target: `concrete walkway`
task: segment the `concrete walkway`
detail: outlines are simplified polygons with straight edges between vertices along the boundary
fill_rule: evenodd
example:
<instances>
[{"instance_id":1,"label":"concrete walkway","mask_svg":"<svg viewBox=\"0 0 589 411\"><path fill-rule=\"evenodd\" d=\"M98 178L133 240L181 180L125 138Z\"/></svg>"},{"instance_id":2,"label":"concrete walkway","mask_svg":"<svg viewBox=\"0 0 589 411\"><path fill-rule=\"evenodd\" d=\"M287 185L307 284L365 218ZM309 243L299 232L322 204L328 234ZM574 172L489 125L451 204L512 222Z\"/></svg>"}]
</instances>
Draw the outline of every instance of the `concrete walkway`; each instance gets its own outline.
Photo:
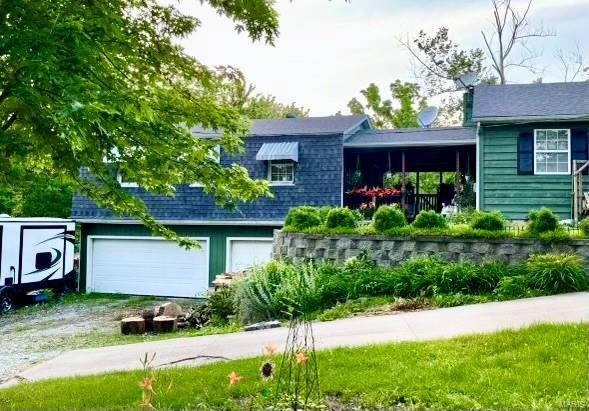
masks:
<instances>
[{"instance_id":1,"label":"concrete walkway","mask_svg":"<svg viewBox=\"0 0 589 411\"><path fill-rule=\"evenodd\" d=\"M576 293L511 301L371 317L358 317L330 322L319 322L314 324L314 333L318 350L341 346L354 346L397 341L416 341L446 338L475 333L489 333L504 329L516 329L536 323L550 322L555 323L589 322L589 292ZM19 380L33 381L51 378L93 374L142 368L139 359L147 352L156 354L153 366L192 365L214 361L216 357L234 359L261 355L264 346L269 344L282 348L288 329L280 328L260 331L173 339L135 344L78 350L65 353L51 360L34 366L21 373L18 378L2 386L12 385Z\"/></svg>"}]
</instances>

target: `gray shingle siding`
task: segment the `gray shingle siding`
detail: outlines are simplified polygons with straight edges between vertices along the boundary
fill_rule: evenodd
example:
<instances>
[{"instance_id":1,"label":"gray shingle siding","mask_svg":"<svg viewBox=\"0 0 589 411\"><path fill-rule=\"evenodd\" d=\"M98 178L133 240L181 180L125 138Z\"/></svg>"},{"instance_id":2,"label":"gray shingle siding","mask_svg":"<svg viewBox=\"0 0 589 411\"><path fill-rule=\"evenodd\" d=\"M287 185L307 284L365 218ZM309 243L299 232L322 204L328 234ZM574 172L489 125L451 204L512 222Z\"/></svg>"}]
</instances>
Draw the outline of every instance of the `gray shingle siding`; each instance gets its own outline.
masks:
<instances>
[{"instance_id":1,"label":"gray shingle siding","mask_svg":"<svg viewBox=\"0 0 589 411\"><path fill-rule=\"evenodd\" d=\"M175 198L153 195L139 188L127 188L130 192L135 193L144 200L155 217L162 220L226 221L230 220L267 221L283 221L290 207L307 204L320 206L327 205L339 206L341 202L343 155L343 138L341 134L314 136L305 135L297 136L253 136L246 139L246 151L232 158L222 154L221 163L229 166L233 161L247 168L252 178L267 179L267 162L254 159L263 142L272 142L299 141L299 160L295 168L295 184L291 186L272 186L273 198L262 198L252 203L240 203L234 212L215 205L213 198L204 194L202 188L186 185L178 186ZM98 219L117 219L122 217L115 216L108 210L98 208L94 203L82 196L76 195L73 200L72 217L83 220Z\"/></svg>"}]
</instances>

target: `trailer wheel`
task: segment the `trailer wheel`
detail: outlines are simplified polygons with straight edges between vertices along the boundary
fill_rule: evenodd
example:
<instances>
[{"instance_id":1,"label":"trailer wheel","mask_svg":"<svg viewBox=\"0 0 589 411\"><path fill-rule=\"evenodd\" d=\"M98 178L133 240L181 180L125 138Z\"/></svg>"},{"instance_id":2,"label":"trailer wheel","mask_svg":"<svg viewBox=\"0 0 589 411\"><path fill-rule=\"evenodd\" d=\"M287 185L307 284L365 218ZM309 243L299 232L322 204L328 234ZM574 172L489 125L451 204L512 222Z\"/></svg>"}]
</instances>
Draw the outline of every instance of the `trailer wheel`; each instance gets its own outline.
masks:
<instances>
[{"instance_id":1,"label":"trailer wheel","mask_svg":"<svg viewBox=\"0 0 589 411\"><path fill-rule=\"evenodd\" d=\"M4 313L13 310L15 307L15 296L13 292L9 290L2 290L4 291L0 291L0 313Z\"/></svg>"}]
</instances>

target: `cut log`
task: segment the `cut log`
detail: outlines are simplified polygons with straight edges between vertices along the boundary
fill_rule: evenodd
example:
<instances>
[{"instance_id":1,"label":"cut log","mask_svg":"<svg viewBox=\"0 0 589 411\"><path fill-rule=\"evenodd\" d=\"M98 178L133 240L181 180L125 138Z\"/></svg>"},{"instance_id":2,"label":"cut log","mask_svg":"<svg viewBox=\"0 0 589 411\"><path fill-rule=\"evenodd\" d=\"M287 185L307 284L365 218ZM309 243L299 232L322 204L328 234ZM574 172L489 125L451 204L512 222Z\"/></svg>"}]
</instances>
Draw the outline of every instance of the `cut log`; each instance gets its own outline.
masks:
<instances>
[{"instance_id":1,"label":"cut log","mask_svg":"<svg viewBox=\"0 0 589 411\"><path fill-rule=\"evenodd\" d=\"M158 316L153 318L153 328L154 332L158 333L162 333L171 332L175 331L177 326L177 318L173 317L163 316Z\"/></svg>"},{"instance_id":2,"label":"cut log","mask_svg":"<svg viewBox=\"0 0 589 411\"><path fill-rule=\"evenodd\" d=\"M161 316L178 317L184 314L182 308L177 304L173 302L168 302L161 305L155 309L156 316Z\"/></svg>"},{"instance_id":3,"label":"cut log","mask_svg":"<svg viewBox=\"0 0 589 411\"><path fill-rule=\"evenodd\" d=\"M147 309L142 311L142 316L145 321L145 332L149 332L153 331L153 319L155 316L154 309Z\"/></svg>"},{"instance_id":4,"label":"cut log","mask_svg":"<svg viewBox=\"0 0 589 411\"><path fill-rule=\"evenodd\" d=\"M130 318L125 318L121 320L121 330L122 334L126 335L133 334L141 334L145 333L145 320L141 317L128 317Z\"/></svg>"}]
</instances>

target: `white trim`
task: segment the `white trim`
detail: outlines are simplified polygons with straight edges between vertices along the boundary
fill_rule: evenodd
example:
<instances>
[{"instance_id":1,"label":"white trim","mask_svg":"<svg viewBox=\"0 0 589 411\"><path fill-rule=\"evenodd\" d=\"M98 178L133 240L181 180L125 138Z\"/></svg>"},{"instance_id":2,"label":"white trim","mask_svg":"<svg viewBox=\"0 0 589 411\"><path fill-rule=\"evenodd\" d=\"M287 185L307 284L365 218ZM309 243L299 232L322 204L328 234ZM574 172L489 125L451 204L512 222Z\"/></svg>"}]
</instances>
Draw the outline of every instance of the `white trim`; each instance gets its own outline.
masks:
<instances>
[{"instance_id":1,"label":"white trim","mask_svg":"<svg viewBox=\"0 0 589 411\"><path fill-rule=\"evenodd\" d=\"M284 226L284 220L265 221L263 220L156 220L157 223L165 225L216 225L223 226L227 225L236 226ZM72 220L78 223L105 224L144 224L140 221L136 220L110 219L79 219L73 218Z\"/></svg>"},{"instance_id":2,"label":"white trim","mask_svg":"<svg viewBox=\"0 0 589 411\"><path fill-rule=\"evenodd\" d=\"M231 241L262 241L273 242L273 237L226 237L226 251L225 268L225 272L229 272L228 271L231 265Z\"/></svg>"},{"instance_id":3,"label":"white trim","mask_svg":"<svg viewBox=\"0 0 589 411\"><path fill-rule=\"evenodd\" d=\"M295 185L295 160L268 160L267 180L269 181L270 185L275 186L290 186ZM288 181L272 181L272 163L277 162L288 162L292 163L292 179Z\"/></svg>"},{"instance_id":4,"label":"white trim","mask_svg":"<svg viewBox=\"0 0 589 411\"><path fill-rule=\"evenodd\" d=\"M86 245L86 288L85 293L93 292L94 288L92 268L94 240L110 239L123 240L130 240L135 239L146 240L167 241L164 237L144 236L138 236L126 235L122 236L110 235L88 235ZM193 240L206 242L206 250L207 248L206 259L207 285L210 285L210 237L186 237Z\"/></svg>"},{"instance_id":5,"label":"white trim","mask_svg":"<svg viewBox=\"0 0 589 411\"><path fill-rule=\"evenodd\" d=\"M543 129L534 129L534 148L533 155L534 175L571 175L571 155L572 151L571 142L571 130L564 128L547 128ZM536 155L537 155L537 131L545 131L546 133L549 131L554 131L558 134L559 131L567 131L567 143L568 147L567 152L568 155L567 160L567 172L538 172L537 169ZM553 150L546 149L539 151L544 152L561 154L565 151L557 149Z\"/></svg>"},{"instance_id":6,"label":"white trim","mask_svg":"<svg viewBox=\"0 0 589 411\"><path fill-rule=\"evenodd\" d=\"M480 199L481 186L480 182L481 170L481 148L480 129L481 125L478 121L476 131L476 145L475 176L475 208L478 212L481 208Z\"/></svg>"}]
</instances>

